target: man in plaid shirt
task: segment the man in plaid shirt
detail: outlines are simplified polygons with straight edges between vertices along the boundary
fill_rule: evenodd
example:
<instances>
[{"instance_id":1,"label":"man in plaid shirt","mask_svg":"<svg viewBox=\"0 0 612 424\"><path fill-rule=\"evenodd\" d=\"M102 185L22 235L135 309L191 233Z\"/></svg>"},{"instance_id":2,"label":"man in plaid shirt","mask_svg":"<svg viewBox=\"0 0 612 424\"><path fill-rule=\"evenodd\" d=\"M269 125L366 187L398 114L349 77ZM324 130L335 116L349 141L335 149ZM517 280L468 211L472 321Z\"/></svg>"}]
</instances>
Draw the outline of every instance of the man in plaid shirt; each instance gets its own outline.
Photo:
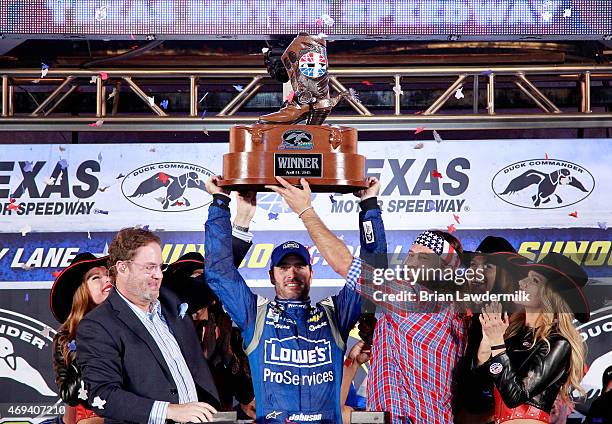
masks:
<instances>
[{"instance_id":1,"label":"man in plaid shirt","mask_svg":"<svg viewBox=\"0 0 612 424\"><path fill-rule=\"evenodd\" d=\"M453 423L451 395L454 369L464 351L467 334L462 320L450 303L445 305L434 302L381 303L374 295L375 291L396 295L404 291L412 291L418 297L418 292L429 290L427 281L394 281L383 286L368 284L374 270L362 263L362 277L356 288L363 295L376 301L384 310L376 327L372 352L372 360L368 380L368 409L376 411L390 411L394 423L433 424L449 424ZM303 190L291 186L283 180L279 179L284 188L273 188L302 219L320 253L336 272L345 276L356 260L341 241L326 229L310 205L310 190L306 181L301 179ZM449 234L437 231L425 231L417 237L404 264L412 270L429 268L454 269L459 265L459 256L462 252L460 241Z\"/></svg>"}]
</instances>

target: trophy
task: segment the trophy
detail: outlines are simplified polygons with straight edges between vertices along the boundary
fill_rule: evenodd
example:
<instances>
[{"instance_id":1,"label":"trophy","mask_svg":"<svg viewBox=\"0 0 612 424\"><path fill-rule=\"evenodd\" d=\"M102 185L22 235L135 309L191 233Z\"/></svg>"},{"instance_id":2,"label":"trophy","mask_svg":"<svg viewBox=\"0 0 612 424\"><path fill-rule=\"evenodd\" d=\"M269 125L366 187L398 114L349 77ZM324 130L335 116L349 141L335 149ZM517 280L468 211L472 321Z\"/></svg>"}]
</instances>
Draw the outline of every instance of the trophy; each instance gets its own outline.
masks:
<instances>
[{"instance_id":1,"label":"trophy","mask_svg":"<svg viewBox=\"0 0 612 424\"><path fill-rule=\"evenodd\" d=\"M223 156L223 179L219 185L232 190L246 190L265 191L264 185L277 185L276 176L285 177L291 184L299 185L299 178L307 178L313 192L326 192L349 193L367 187L365 176L365 157L357 153L357 132L355 128L323 125L324 121L336 104L344 98L350 97L357 101L354 91L350 90L330 98L328 68L325 40L301 32L290 44L281 56L281 63L272 63L267 53L266 60L270 72L279 79L291 82L294 94L277 112L261 116L257 124L236 126L230 129L230 152Z\"/></svg>"}]
</instances>

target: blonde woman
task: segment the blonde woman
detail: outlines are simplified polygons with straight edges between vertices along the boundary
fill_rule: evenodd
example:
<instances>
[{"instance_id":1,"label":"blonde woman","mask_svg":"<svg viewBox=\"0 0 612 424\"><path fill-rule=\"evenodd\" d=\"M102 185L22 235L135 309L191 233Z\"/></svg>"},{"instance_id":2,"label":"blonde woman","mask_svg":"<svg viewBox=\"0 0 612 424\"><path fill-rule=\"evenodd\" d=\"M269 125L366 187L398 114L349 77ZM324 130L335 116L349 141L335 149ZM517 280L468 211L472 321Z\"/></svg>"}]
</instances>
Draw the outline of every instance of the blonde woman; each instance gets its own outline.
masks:
<instances>
[{"instance_id":1,"label":"blonde woman","mask_svg":"<svg viewBox=\"0 0 612 424\"><path fill-rule=\"evenodd\" d=\"M519 280L519 288L526 293L526 298L515 302L524 309L508 318L507 312L502 315L499 302L485 306L480 317L483 330L483 338L478 350L477 359L480 371L488 375L495 385L495 422L516 424L549 423L551 410L557 395L569 403L570 390L575 389L584 394L579 384L583 375L585 352L584 344L573 323L574 318L583 323L589 321L589 306L582 289L588 280L587 273L572 260L560 254L550 252L541 262L533 264L517 258L511 259L517 271L525 277Z\"/></svg>"}]
</instances>

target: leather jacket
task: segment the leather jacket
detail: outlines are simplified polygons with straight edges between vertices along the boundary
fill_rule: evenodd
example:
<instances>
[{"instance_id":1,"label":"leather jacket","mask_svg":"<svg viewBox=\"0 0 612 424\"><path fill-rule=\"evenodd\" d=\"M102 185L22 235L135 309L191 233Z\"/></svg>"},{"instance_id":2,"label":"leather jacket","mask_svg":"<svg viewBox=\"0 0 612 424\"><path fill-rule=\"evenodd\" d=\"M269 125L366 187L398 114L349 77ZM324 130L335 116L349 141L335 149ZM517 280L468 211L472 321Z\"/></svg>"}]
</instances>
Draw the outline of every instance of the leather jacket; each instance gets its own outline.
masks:
<instances>
[{"instance_id":1,"label":"leather jacket","mask_svg":"<svg viewBox=\"0 0 612 424\"><path fill-rule=\"evenodd\" d=\"M553 329L552 333L544 340L540 340L532 347L534 334L533 329L524 326L519 333L505 341L506 351L491 358L478 368L492 379L504 402L509 408L515 408L520 405L527 404L549 413L562 386L568 379L571 354L571 347L568 341Z\"/></svg>"},{"instance_id":2,"label":"leather jacket","mask_svg":"<svg viewBox=\"0 0 612 424\"><path fill-rule=\"evenodd\" d=\"M66 334L66 330L61 330L54 336L53 345L53 361L56 383L59 389L62 400L70 406L76 406L80 404L88 408L90 408L86 401L78 398L79 392L82 382L81 372L75 359L77 352L70 352L70 365L66 365L63 354L63 345L58 341L61 335Z\"/></svg>"}]
</instances>

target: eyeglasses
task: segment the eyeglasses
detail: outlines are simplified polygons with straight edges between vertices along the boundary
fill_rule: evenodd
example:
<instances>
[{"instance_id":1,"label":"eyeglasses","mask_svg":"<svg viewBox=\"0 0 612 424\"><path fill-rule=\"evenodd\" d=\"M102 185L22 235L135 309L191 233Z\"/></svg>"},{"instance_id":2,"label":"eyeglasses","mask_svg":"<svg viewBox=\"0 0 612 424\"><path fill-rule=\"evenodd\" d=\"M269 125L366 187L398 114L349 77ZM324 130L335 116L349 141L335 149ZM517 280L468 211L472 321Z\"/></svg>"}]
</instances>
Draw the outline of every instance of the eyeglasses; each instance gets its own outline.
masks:
<instances>
[{"instance_id":1,"label":"eyeglasses","mask_svg":"<svg viewBox=\"0 0 612 424\"><path fill-rule=\"evenodd\" d=\"M158 270L163 273L168 267L168 264L163 263L161 264L155 264L151 263L147 264L141 264L132 260L128 260L124 262L130 262L136 265L146 272L148 274L152 274L157 270Z\"/></svg>"}]
</instances>

